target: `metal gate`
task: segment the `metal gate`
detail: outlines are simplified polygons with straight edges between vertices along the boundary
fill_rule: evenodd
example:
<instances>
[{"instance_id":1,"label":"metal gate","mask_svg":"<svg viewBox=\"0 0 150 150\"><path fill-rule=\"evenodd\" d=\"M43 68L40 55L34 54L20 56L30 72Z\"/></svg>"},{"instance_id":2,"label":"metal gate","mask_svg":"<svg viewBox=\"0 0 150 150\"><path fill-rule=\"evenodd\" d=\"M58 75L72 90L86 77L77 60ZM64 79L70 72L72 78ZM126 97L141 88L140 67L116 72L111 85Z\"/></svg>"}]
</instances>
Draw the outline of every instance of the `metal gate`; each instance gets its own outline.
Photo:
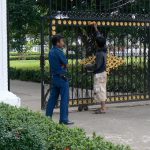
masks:
<instances>
[{"instance_id":1,"label":"metal gate","mask_svg":"<svg viewBox=\"0 0 150 150\"><path fill-rule=\"evenodd\" d=\"M41 97L42 109L43 109L50 92L50 79L45 75L50 73L47 68L48 66L48 62L44 47L46 35L49 35L49 48L51 47L50 40L51 36L57 33L64 35L66 42L66 54L69 61L70 90L70 106L89 105L97 104L93 99L93 74L85 72L84 65L81 63L83 59L91 60L95 51L95 36L94 31L90 23L94 21L98 24L99 29L107 39L108 54L113 58L118 58L124 61L124 64L117 66L119 62L114 65L114 61L110 61L107 65L108 68L114 66L108 75L107 92L108 97L107 102L121 102L134 101L149 100L150 96L150 33L149 6L150 2L148 0L144 0L142 5L139 0L129 1L119 0L115 2L109 0L109 3L103 0L102 1L92 0L73 0L64 4L63 0L57 1L50 1L50 16L42 17L41 44ZM46 23L48 23L48 29L46 25ZM59 107L59 100L58 105Z\"/></svg>"}]
</instances>

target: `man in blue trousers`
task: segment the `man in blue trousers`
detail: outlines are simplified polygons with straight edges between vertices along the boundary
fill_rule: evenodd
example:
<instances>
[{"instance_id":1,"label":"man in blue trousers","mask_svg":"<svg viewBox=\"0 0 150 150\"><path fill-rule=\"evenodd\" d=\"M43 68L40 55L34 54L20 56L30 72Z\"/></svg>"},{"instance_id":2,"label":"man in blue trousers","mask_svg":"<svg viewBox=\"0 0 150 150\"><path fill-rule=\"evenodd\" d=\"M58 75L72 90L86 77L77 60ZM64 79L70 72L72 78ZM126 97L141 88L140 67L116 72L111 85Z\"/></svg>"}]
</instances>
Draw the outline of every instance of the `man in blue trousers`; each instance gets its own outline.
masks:
<instances>
[{"instance_id":1,"label":"man in blue trousers","mask_svg":"<svg viewBox=\"0 0 150 150\"><path fill-rule=\"evenodd\" d=\"M68 60L67 60L65 55L63 51L63 47L65 46L64 39L64 37L60 35L56 35L52 37L52 44L53 46L49 54L49 61L51 69L52 77L52 86L50 98L49 98L46 111L46 116L48 116L52 117L53 113L53 111L57 103L59 95L61 96L60 107L60 118L59 123L62 124L69 125L74 123L70 121L69 122L68 115L69 97L69 83L67 77L66 78L67 70Z\"/></svg>"}]
</instances>

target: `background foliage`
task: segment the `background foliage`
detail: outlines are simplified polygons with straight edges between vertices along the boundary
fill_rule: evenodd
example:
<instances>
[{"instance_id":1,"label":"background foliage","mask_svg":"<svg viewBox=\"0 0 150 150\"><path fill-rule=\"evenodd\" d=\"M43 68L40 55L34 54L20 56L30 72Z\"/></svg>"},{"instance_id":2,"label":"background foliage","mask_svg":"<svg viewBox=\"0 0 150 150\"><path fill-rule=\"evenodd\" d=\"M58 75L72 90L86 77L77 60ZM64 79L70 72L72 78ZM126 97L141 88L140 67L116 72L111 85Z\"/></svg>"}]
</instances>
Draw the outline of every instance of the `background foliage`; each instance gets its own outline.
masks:
<instances>
[{"instance_id":1,"label":"background foliage","mask_svg":"<svg viewBox=\"0 0 150 150\"><path fill-rule=\"evenodd\" d=\"M8 0L8 11L9 31L10 49L15 49L19 52L27 51L26 50L25 46L27 43L27 37L34 37L35 41L38 39L39 41L40 25L40 16L45 14L46 11L47 10L39 5L38 4L36 0Z\"/></svg>"}]
</instances>

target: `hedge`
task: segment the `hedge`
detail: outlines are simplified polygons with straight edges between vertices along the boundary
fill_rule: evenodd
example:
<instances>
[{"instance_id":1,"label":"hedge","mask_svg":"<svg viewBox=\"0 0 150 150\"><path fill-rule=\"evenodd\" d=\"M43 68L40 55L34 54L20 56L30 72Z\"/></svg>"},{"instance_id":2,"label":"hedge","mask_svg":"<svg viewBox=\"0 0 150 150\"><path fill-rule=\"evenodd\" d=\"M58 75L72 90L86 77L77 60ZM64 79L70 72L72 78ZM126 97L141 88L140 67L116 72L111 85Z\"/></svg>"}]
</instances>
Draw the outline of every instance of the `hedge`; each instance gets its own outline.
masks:
<instances>
[{"instance_id":1,"label":"hedge","mask_svg":"<svg viewBox=\"0 0 150 150\"><path fill-rule=\"evenodd\" d=\"M40 60L40 55L32 55L30 56L10 56L10 60ZM45 58L48 59L48 56Z\"/></svg>"},{"instance_id":2,"label":"hedge","mask_svg":"<svg viewBox=\"0 0 150 150\"><path fill-rule=\"evenodd\" d=\"M35 113L26 109L22 108L17 108L4 104L0 104L0 149L5 150L131 150L130 147L121 145L116 145L112 143L105 140L104 138L96 136L94 133L92 138L87 137L85 132L82 129L76 128L71 129L67 127L53 122L50 118L46 117L40 113Z\"/></svg>"},{"instance_id":3,"label":"hedge","mask_svg":"<svg viewBox=\"0 0 150 150\"><path fill-rule=\"evenodd\" d=\"M143 67L138 66L132 67L129 64L128 69L126 66L122 66L117 69L112 71L109 76L107 86L108 92L136 92L141 93L148 90L147 85L149 84L145 84L148 80L148 76L145 76L144 70ZM93 86L93 80L91 74L85 72L81 66L75 67L74 65L73 69L70 65L69 72L69 77L71 78L70 82L70 86L74 87L91 89ZM10 75L11 79L17 79L25 81L41 82L41 73L39 69L40 68L35 69L19 68L11 68L10 71ZM47 68L44 74L45 82L46 83L48 84L50 81L50 74ZM84 73L81 72L83 71ZM141 82L138 81L140 80ZM143 82L146 81L145 83ZM132 75L131 73L132 71Z\"/></svg>"},{"instance_id":4,"label":"hedge","mask_svg":"<svg viewBox=\"0 0 150 150\"><path fill-rule=\"evenodd\" d=\"M25 56L10 56L9 60L40 60L40 55L27 55ZM76 56L68 55L68 59L76 59ZM46 53L45 58L45 60L48 60L48 56Z\"/></svg>"},{"instance_id":5,"label":"hedge","mask_svg":"<svg viewBox=\"0 0 150 150\"><path fill-rule=\"evenodd\" d=\"M13 60L40 60L40 53L38 52L27 52L22 54L15 52L10 52L10 58L8 59ZM45 59L48 60L48 53L45 53Z\"/></svg>"},{"instance_id":6,"label":"hedge","mask_svg":"<svg viewBox=\"0 0 150 150\"><path fill-rule=\"evenodd\" d=\"M11 55L9 56L14 56L27 55L40 55L40 52L29 52L23 53L13 52L8 53Z\"/></svg>"},{"instance_id":7,"label":"hedge","mask_svg":"<svg viewBox=\"0 0 150 150\"><path fill-rule=\"evenodd\" d=\"M40 60L40 55L27 55L25 56L10 56L10 60ZM45 55L45 59L48 60L48 55Z\"/></svg>"},{"instance_id":8,"label":"hedge","mask_svg":"<svg viewBox=\"0 0 150 150\"><path fill-rule=\"evenodd\" d=\"M36 52L32 52L28 53L30 52L20 55L17 53L13 52L12 54L11 52L9 59L12 60L40 60L40 56L41 54ZM68 54L67 58L68 56L68 59L76 59L76 55ZM45 53L45 60L48 60L48 53Z\"/></svg>"}]
</instances>

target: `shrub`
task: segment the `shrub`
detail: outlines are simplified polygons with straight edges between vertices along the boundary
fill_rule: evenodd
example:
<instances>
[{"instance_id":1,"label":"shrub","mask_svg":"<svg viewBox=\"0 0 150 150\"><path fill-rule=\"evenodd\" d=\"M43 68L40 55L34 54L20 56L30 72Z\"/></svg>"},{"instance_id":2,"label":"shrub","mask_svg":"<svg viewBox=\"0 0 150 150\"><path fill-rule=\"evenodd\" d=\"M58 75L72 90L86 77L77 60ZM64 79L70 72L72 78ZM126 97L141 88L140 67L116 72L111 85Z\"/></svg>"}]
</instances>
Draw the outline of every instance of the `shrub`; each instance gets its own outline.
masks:
<instances>
[{"instance_id":1,"label":"shrub","mask_svg":"<svg viewBox=\"0 0 150 150\"><path fill-rule=\"evenodd\" d=\"M108 92L139 92L137 93L147 92L148 88L146 88L147 84L144 83L144 81L148 81L148 77L145 72L143 68L139 66L134 67L128 66L128 69L126 66L122 66L117 69L113 70L110 74L108 78L107 89ZM78 67L74 66L73 68L70 64L68 71L69 70L68 76L71 78L70 82L70 86L73 87L84 88L88 89L92 89L93 85L93 77L91 73L87 73L81 69L84 69L79 65ZM41 80L41 75L40 68L36 68L28 70L27 68L11 68L10 71L10 75L11 79L17 79L25 81L29 81L40 82ZM46 68L45 71L44 75L45 83L49 84L50 80L50 74L48 68ZM139 82L139 80L141 81L143 82ZM133 72L132 73L132 74L129 73Z\"/></svg>"},{"instance_id":2,"label":"shrub","mask_svg":"<svg viewBox=\"0 0 150 150\"><path fill-rule=\"evenodd\" d=\"M3 104L0 104L0 149L5 150L64 150L68 147L71 150L126 150L130 150L130 148L126 146L113 144L110 142L108 142L104 139L95 135L94 134L92 138L87 137L85 133L82 129L76 128L72 129L68 128L65 126L54 123L53 121L39 113L35 113L26 109L20 108L18 109L14 107Z\"/></svg>"},{"instance_id":3,"label":"shrub","mask_svg":"<svg viewBox=\"0 0 150 150\"><path fill-rule=\"evenodd\" d=\"M24 54L20 53L22 54L15 52L10 52L10 60L40 60L40 53L38 52L32 52L22 53ZM45 58L47 61L48 57L48 53L45 53Z\"/></svg>"},{"instance_id":4,"label":"shrub","mask_svg":"<svg viewBox=\"0 0 150 150\"><path fill-rule=\"evenodd\" d=\"M10 54L10 58L8 59L13 60L40 60L40 55L42 55L38 52L29 52L22 54L22 55L15 52L11 52ZM70 59L76 59L76 55L67 54L69 55L67 56L69 60ZM45 60L48 60L48 53L45 53Z\"/></svg>"},{"instance_id":5,"label":"shrub","mask_svg":"<svg viewBox=\"0 0 150 150\"><path fill-rule=\"evenodd\" d=\"M40 60L40 55L27 55L25 56L10 56L10 60ZM48 55L47 56L46 54L45 59L48 60Z\"/></svg>"},{"instance_id":6,"label":"shrub","mask_svg":"<svg viewBox=\"0 0 150 150\"><path fill-rule=\"evenodd\" d=\"M14 52L10 52L10 56L20 56L21 54L24 55L40 55L40 52L30 52L22 53Z\"/></svg>"},{"instance_id":7,"label":"shrub","mask_svg":"<svg viewBox=\"0 0 150 150\"><path fill-rule=\"evenodd\" d=\"M39 70L27 70L14 68L10 68L10 78L14 80L15 79L23 81L27 81L40 82L41 80L41 71ZM49 72L45 72L45 78L44 76L45 80L45 83L49 83L50 79Z\"/></svg>"}]
</instances>

